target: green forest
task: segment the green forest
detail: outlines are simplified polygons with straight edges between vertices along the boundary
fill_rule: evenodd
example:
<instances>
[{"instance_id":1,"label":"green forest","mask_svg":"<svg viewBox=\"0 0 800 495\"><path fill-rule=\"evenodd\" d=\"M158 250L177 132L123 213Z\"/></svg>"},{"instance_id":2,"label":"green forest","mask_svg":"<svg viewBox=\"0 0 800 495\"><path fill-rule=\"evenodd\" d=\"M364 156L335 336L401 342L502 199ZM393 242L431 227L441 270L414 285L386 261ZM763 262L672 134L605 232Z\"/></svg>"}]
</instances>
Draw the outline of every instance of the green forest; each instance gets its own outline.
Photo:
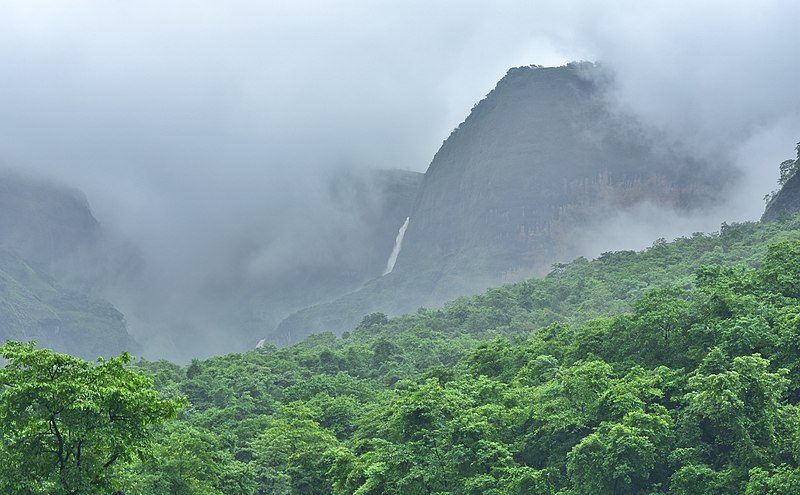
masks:
<instances>
[{"instance_id":1,"label":"green forest","mask_svg":"<svg viewBox=\"0 0 800 495\"><path fill-rule=\"evenodd\" d=\"M270 346L181 365L132 359L128 354L92 363L13 341L0 347L5 364L0 375L1 492L20 494L230 495L303 494L411 495L426 494L522 495L661 494L800 494L800 215L770 223L723 224L719 232L657 242L643 252L621 251L553 266L549 275L458 299L442 307L390 318L380 313L366 315L358 327L340 337L320 333L286 349Z\"/></svg>"}]
</instances>

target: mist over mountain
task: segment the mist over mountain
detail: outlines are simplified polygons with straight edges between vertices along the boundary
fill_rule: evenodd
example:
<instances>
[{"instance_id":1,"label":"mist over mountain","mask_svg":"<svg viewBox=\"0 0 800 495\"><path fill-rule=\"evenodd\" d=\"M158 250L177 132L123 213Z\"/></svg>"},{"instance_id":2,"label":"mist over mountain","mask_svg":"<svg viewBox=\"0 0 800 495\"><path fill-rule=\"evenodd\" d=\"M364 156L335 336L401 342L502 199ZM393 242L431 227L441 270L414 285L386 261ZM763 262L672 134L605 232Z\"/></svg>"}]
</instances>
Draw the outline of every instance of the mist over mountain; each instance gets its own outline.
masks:
<instances>
[{"instance_id":1,"label":"mist over mountain","mask_svg":"<svg viewBox=\"0 0 800 495\"><path fill-rule=\"evenodd\" d=\"M416 292L434 294L432 301L446 300L451 288L492 284L495 268L509 281L546 268L539 255L591 253L647 246L654 238L715 229L721 223L757 218L764 208L760 198L772 188L787 144L796 142L800 118L797 64L790 63L800 39L796 24L800 6L788 0L733 4L716 0L689 6L672 2L523 2L517 1L377 4L360 0L328 4L307 0L284 5L238 0L221 4L145 0L124 6L96 0L73 2L0 2L0 60L8 70L0 82L0 165L83 192L102 233L101 252L78 249L55 280L112 301L151 356L209 354L247 347L270 332L283 315L369 283L396 307L411 307ZM403 169L424 172L444 139L507 70L534 62L556 67L574 60L598 60L608 72L581 82L577 93L604 84L603 103L583 104L589 119L608 119L614 132L595 132L598 151L620 140L661 156L655 163L689 160L727 167L714 177L730 186L726 205L712 200L699 208L680 181L699 179L698 195L708 179L689 171L649 171L646 180L612 169L566 185L537 190L548 203L561 192L566 206L560 214L537 216L497 197L481 199L477 189L463 191L473 203L445 200L428 193L416 223L412 216L394 274L379 279L403 219L381 222L374 204L349 199L354 186L333 186L352 171L362 179L374 170ZM495 176L477 174L481 143L468 153L462 142L475 133L468 121L436 161L445 165L447 156L465 163L463 178L442 164L427 189L449 193L441 183L496 184ZM472 208L484 200L499 213L449 222L455 206ZM506 127L483 143L507 164L514 158L499 153L516 134ZM534 183L497 184L512 196ZM599 209L588 224L577 214L590 204ZM574 236L557 230L572 223L582 226ZM573 195L578 189L586 200L576 208ZM420 268L403 281L413 260ZM484 231L481 222L492 222L497 232ZM626 139L627 131L650 140ZM630 144L630 161L640 152ZM380 225L380 240L369 236ZM630 130L620 122L638 122Z\"/></svg>"},{"instance_id":2,"label":"mist over mountain","mask_svg":"<svg viewBox=\"0 0 800 495\"><path fill-rule=\"evenodd\" d=\"M398 170L343 169L331 175L325 189L327 210L313 213L302 239L277 239L281 246L252 244L241 256L249 262L219 278L210 280L200 287L190 288L190 297L164 305L149 301L141 307L139 313L161 308L170 314L177 307L185 306L185 311L176 313L177 320L168 316L162 321L184 326L182 331L158 330L160 325L144 325L156 334L143 336L150 341L170 337L169 346L180 356L187 358L204 353L209 342L216 348L245 349L252 347L284 318L300 308L334 299L359 288L362 284L381 275L391 252L396 231L411 212L422 178L421 173Z\"/></svg>"},{"instance_id":3,"label":"mist over mountain","mask_svg":"<svg viewBox=\"0 0 800 495\"><path fill-rule=\"evenodd\" d=\"M281 323L276 332L278 338L289 341L313 331L331 330L341 332L356 325L362 315L375 311L398 314L424 306L436 306L459 295L477 293L489 287L548 273L554 263L569 261L577 256L595 256L586 234L616 218L646 206L689 216L705 216L707 210L726 201L726 196L738 178L733 165L722 160L710 161L692 155L678 142L670 142L659 131L644 125L633 116L617 113L608 101L612 77L603 67L585 62L556 68L524 67L512 69L449 137L433 159L421 187L394 271L381 281L375 281L360 292L295 315ZM627 235L632 238L649 235L641 230L658 222L629 222ZM657 225L666 236L671 226Z\"/></svg>"},{"instance_id":4,"label":"mist over mountain","mask_svg":"<svg viewBox=\"0 0 800 495\"><path fill-rule=\"evenodd\" d=\"M0 0L0 460L0 493L183 495L354 494L754 495L800 493L800 63L800 2L793 0L675 2L671 0L492 0L320 1Z\"/></svg>"},{"instance_id":5,"label":"mist over mountain","mask_svg":"<svg viewBox=\"0 0 800 495\"><path fill-rule=\"evenodd\" d=\"M711 212L727 204L742 175L724 154L713 159L621 110L615 103L616 76L609 68L587 62L552 68L528 66L511 69L444 142L425 174L407 171L344 167L306 181L309 207L301 224L274 232L253 230L282 220L281 213L264 205L263 218L246 211L253 223L232 216L232 222L251 227L223 240L225 258L212 258L210 264L162 263L170 258L148 256L146 250L118 240L95 219L81 193L40 181L37 199L26 204L27 189L9 179L4 190L7 206L3 242L35 262L47 261L51 275L95 298L107 298L124 314L129 330L148 352L181 360L216 352L247 349L262 339L285 345L316 331L349 331L365 314L378 311L396 315L423 306L437 306L460 295L549 272L552 264L599 254L598 246L631 247L631 241L703 230ZM406 234L391 273L383 274L399 230L408 218ZM175 277L181 265L198 273ZM53 246L51 240L62 236L65 243ZM45 229L37 224L37 218L46 219ZM186 253L189 261L199 253Z\"/></svg>"},{"instance_id":6,"label":"mist over mountain","mask_svg":"<svg viewBox=\"0 0 800 495\"><path fill-rule=\"evenodd\" d=\"M631 116L615 114L605 100L608 89L602 68L586 63L557 68L524 67L512 69L443 144L429 167L397 265L397 272L442 270L444 276L487 276L491 284L548 270L554 261L577 255L575 239L590 224L646 202L669 209L690 211L719 202L736 177L729 163L702 161Z\"/></svg>"},{"instance_id":7,"label":"mist over mountain","mask_svg":"<svg viewBox=\"0 0 800 495\"><path fill-rule=\"evenodd\" d=\"M297 249L292 263L275 264L275 256L287 260L253 239L241 244L240 258L249 262L223 274L211 273L196 286L186 286L183 280L167 281L159 273L160 266L146 256L130 241L124 241L113 233L113 227L97 222L83 193L54 182L8 173L0 178L0 275L3 279L1 303L5 306L0 324L0 339L37 340L43 345L82 356L107 355L141 347L129 337L128 329L147 352L180 360L217 351L243 350L251 347L271 328L294 310L339 296L382 274L397 230L410 213L423 174L399 170L342 169L330 176L324 193L330 209L316 215L331 222L328 229L313 230L321 221L310 218L307 239L311 246Z\"/></svg>"}]
</instances>

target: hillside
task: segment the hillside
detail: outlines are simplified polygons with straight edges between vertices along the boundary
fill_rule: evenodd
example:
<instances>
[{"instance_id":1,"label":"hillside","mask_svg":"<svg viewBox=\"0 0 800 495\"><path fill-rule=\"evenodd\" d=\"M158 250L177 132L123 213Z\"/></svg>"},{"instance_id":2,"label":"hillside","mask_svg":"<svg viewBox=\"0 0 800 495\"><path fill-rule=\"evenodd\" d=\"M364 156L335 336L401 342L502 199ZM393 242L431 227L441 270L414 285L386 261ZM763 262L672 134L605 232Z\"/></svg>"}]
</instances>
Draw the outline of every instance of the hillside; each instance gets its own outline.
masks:
<instances>
[{"instance_id":1,"label":"hillside","mask_svg":"<svg viewBox=\"0 0 800 495\"><path fill-rule=\"evenodd\" d=\"M0 172L0 247L16 252L49 273L82 272L94 273L102 241L101 225L92 214L85 196L80 192L49 181L21 176L8 172Z\"/></svg>"},{"instance_id":2,"label":"hillside","mask_svg":"<svg viewBox=\"0 0 800 495\"><path fill-rule=\"evenodd\" d=\"M125 350L138 349L128 334L124 317L114 306L99 296L96 286L107 274L110 264L103 247L103 232L81 193L50 182L5 173L0 176L0 296L0 340L37 340L42 346L83 357L110 356Z\"/></svg>"},{"instance_id":3,"label":"hillside","mask_svg":"<svg viewBox=\"0 0 800 495\"><path fill-rule=\"evenodd\" d=\"M119 482L129 493L155 495L165 483L180 483L187 493L230 493L403 494L413 493L584 494L790 493L800 475L791 437L799 426L795 412L800 395L800 359L796 347L800 268L800 216L773 223L724 225L719 233L656 243L644 252L619 252L557 266L549 276L490 290L479 296L459 299L438 310L423 310L395 318L373 313L340 339L331 334L316 335L290 348L265 347L246 353L219 357L180 367L165 362L141 363L165 396L186 395L191 405L178 422L164 428L153 449L155 456L120 469Z\"/></svg>"},{"instance_id":4,"label":"hillside","mask_svg":"<svg viewBox=\"0 0 800 495\"><path fill-rule=\"evenodd\" d=\"M547 273L553 263L567 261L583 254L593 240L586 238L586 232L618 215L644 205L687 213L719 202L735 175L719 173L726 164L703 162L681 151L680 144L663 141L663 136L615 110L605 99L611 80L602 67L583 62L556 68L524 67L511 69L490 93L474 107L464 122L448 137L430 163L411 214L408 229L394 272L337 301L303 310L283 321L270 338L277 342L291 342L318 330L340 332L357 323L361 314L377 311L395 315L425 306L436 306L461 294L477 293L488 287Z\"/></svg>"},{"instance_id":5,"label":"hillside","mask_svg":"<svg viewBox=\"0 0 800 495\"><path fill-rule=\"evenodd\" d=\"M82 292L64 287L51 277L11 252L0 248L0 341L10 340L25 341L36 340L41 346L92 360L98 356L112 356L124 351L137 351L138 347L129 337L123 315L106 301L88 296Z\"/></svg>"}]
</instances>

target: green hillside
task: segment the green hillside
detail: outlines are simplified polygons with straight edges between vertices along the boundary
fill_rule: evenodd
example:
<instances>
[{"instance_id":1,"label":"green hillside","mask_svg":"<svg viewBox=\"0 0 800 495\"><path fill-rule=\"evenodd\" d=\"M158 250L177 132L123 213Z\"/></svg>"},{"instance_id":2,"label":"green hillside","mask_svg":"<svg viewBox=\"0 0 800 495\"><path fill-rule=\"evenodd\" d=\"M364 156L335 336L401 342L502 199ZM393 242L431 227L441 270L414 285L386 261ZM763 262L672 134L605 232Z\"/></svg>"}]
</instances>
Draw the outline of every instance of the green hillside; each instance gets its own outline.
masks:
<instances>
[{"instance_id":1,"label":"green hillside","mask_svg":"<svg viewBox=\"0 0 800 495\"><path fill-rule=\"evenodd\" d=\"M290 348L264 347L245 354L233 354L180 366L165 362L140 362L165 397L186 396L190 404L177 420L161 428L145 458L118 468L117 481L126 494L273 494L474 494L677 494L794 493L800 485L796 441L800 432L796 407L800 393L800 216L778 223L725 225L719 233L658 242L643 252L607 253L592 261L581 259L556 268L547 277L488 291L481 296L459 299L440 309L425 309L393 319L374 313L343 338L320 333Z\"/></svg>"}]
</instances>

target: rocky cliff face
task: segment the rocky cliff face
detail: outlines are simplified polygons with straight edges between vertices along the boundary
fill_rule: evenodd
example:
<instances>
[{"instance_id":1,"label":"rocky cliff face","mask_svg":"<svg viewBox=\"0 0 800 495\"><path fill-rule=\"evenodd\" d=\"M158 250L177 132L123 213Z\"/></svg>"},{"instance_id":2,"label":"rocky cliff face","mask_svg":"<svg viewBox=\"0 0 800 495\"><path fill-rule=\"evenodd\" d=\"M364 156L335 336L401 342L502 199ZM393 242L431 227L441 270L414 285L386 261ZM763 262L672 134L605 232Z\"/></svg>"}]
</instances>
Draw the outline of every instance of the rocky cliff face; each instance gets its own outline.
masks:
<instances>
[{"instance_id":1,"label":"rocky cliff face","mask_svg":"<svg viewBox=\"0 0 800 495\"><path fill-rule=\"evenodd\" d=\"M394 272L338 302L304 311L283 322L277 333L287 339L322 330L342 331L355 325L366 312L377 311L392 313L440 303L453 297L549 271L551 264L581 255L576 239L582 228L596 224L611 215L645 202L686 211L706 205L724 188L714 167L686 155L634 120L611 109L605 98L608 80L602 69L592 64L573 64L557 68L524 67L512 69L444 142L425 175Z\"/></svg>"},{"instance_id":2,"label":"rocky cliff face","mask_svg":"<svg viewBox=\"0 0 800 495\"><path fill-rule=\"evenodd\" d=\"M504 272L534 273L547 270L557 258L570 254L570 237L572 231L610 213L646 201L674 208L695 208L707 201L714 182L709 167L662 144L636 122L612 112L605 103L603 71L590 64L576 64L559 68L513 68L444 143L430 164L406 237L406 243L397 263L398 272L437 269L447 273L474 274L498 282Z\"/></svg>"},{"instance_id":3,"label":"rocky cliff face","mask_svg":"<svg viewBox=\"0 0 800 495\"><path fill-rule=\"evenodd\" d=\"M49 182L25 178L11 174L0 175L0 247L24 254L25 259L48 269L54 268L72 258L80 258L98 243L100 233L99 224L92 214L85 198L82 193Z\"/></svg>"}]
</instances>

